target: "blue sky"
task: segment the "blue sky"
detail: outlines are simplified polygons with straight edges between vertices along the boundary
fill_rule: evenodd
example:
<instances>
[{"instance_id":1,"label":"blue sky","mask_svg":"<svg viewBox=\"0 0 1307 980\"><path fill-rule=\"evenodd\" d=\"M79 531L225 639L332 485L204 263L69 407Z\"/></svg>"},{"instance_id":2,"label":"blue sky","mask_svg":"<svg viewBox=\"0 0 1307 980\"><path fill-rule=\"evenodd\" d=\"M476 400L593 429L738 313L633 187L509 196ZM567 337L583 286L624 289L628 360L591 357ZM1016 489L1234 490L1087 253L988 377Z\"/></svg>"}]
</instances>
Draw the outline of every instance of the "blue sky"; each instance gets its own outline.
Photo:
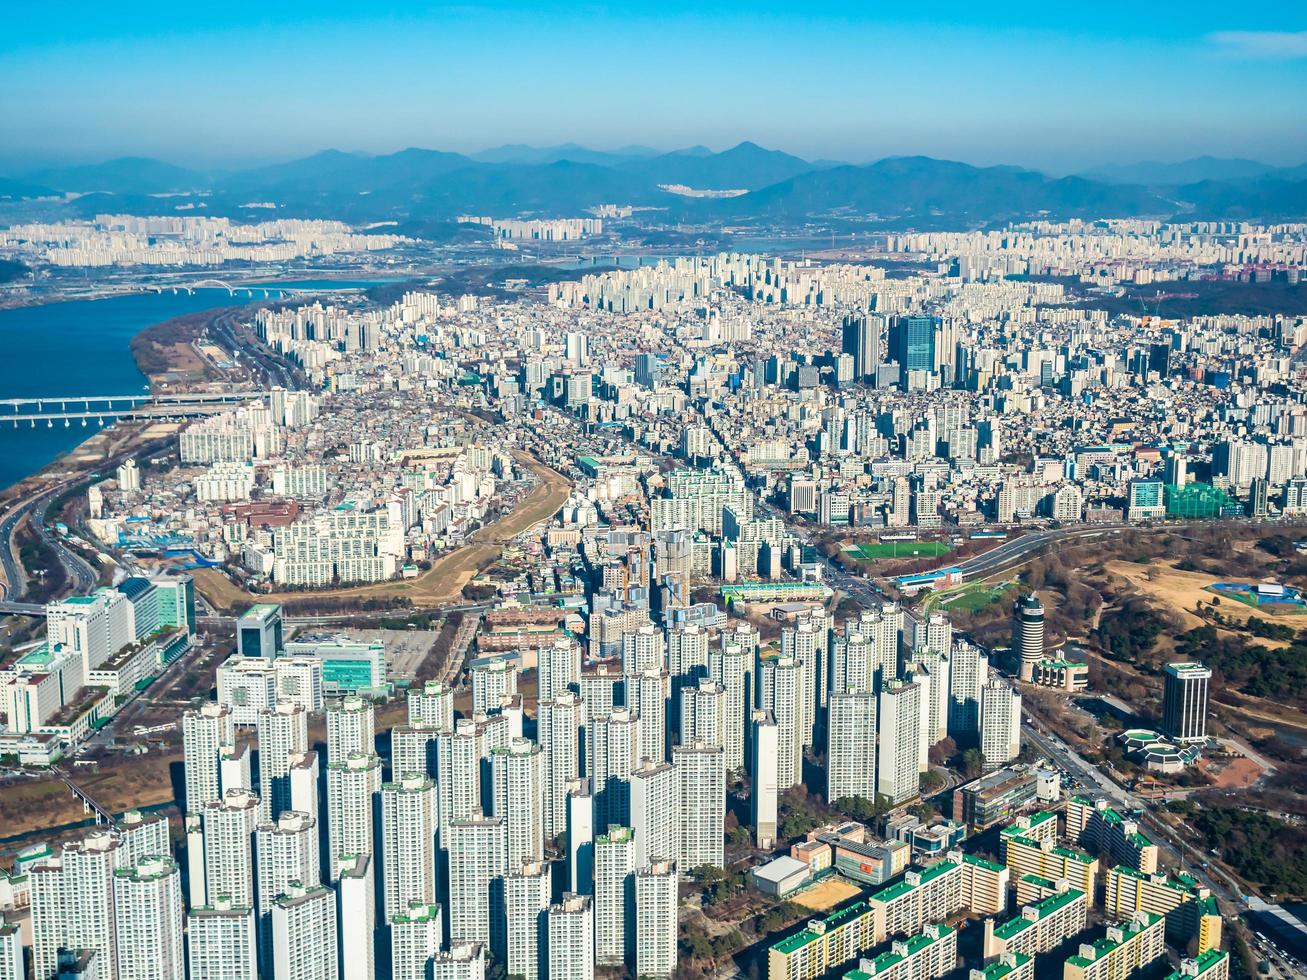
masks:
<instances>
[{"instance_id":1,"label":"blue sky","mask_svg":"<svg viewBox=\"0 0 1307 980\"><path fill-rule=\"evenodd\" d=\"M1175 160L1202 154L1250 157L1283 164L1307 162L1307 3L1224 4L1102 0L1098 4L942 2L916 4L795 2L533 3L485 0L451 4L270 3L89 3L9 4L0 36L0 167L141 153L191 165L235 166L302 155L326 147L386 152L414 145L468 151L513 141L543 145L573 141L600 148L637 143L668 149L700 143L719 149L747 139L803 155L861 162L896 154L922 153L983 164L1008 162L1063 172L1108 161Z\"/></svg>"}]
</instances>

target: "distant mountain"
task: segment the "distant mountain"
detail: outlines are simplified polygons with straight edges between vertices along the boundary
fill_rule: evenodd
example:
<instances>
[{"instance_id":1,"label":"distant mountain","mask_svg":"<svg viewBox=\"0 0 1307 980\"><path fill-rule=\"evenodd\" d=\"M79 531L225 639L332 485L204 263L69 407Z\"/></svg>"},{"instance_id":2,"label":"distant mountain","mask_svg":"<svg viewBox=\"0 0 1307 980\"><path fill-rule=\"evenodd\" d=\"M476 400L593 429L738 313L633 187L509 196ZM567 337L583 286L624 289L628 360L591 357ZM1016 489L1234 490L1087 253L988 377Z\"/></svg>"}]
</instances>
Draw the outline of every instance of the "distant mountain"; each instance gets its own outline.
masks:
<instances>
[{"instance_id":1,"label":"distant mountain","mask_svg":"<svg viewBox=\"0 0 1307 980\"><path fill-rule=\"evenodd\" d=\"M18 200L52 196L57 192L49 187L24 179L0 177L0 200Z\"/></svg>"},{"instance_id":2,"label":"distant mountain","mask_svg":"<svg viewBox=\"0 0 1307 980\"><path fill-rule=\"evenodd\" d=\"M1307 217L1307 166L1249 176L1250 161L1189 161L1194 167L1244 176L1187 181L1121 183L1081 176L1057 178L1014 167L979 167L922 157L889 158L864 166L817 164L746 141L720 153L698 146L656 155L638 147L598 152L570 144L546 148L506 145L473 156L421 148L380 155L329 150L279 164L211 177L148 158L126 158L92 166L49 169L14 179L0 179L0 201L77 191L81 196L62 208L66 213L83 216L115 211L139 214L186 212L254 219L281 216L338 218L360 224L391 220L438 237L463 234L444 225L461 214L509 216L574 216L603 203L662 208L669 218L722 223L751 219L785 224L823 218L864 223L871 218L900 227L972 227L1039 216L1096 218L1126 216L1289 219ZM746 194L729 198L684 197L659 189L674 183L704 190L744 189ZM1158 165L1151 176L1174 181L1187 165ZM249 210L246 204L274 202L277 210Z\"/></svg>"},{"instance_id":3,"label":"distant mountain","mask_svg":"<svg viewBox=\"0 0 1307 980\"><path fill-rule=\"evenodd\" d=\"M152 158L124 157L97 164L40 170L26 176L34 183L56 188L62 191L78 193L103 192L117 194L160 194L181 193L202 190L211 184L210 178L197 172Z\"/></svg>"},{"instance_id":4,"label":"distant mountain","mask_svg":"<svg viewBox=\"0 0 1307 980\"><path fill-rule=\"evenodd\" d=\"M947 218L960 223L983 223L1044 214L1054 217L1088 216L1095 217L1170 213L1168 204L1141 188L1112 186L1075 177L1053 179L1037 172L1010 167L977 168L966 164L923 157L888 158L865 167L846 166L806 173L722 203L722 209L738 215L796 219L817 214L876 215L885 218Z\"/></svg>"},{"instance_id":5,"label":"distant mountain","mask_svg":"<svg viewBox=\"0 0 1307 980\"><path fill-rule=\"evenodd\" d=\"M747 140L721 153L714 153L703 147L695 147L627 163L621 166L627 172L639 176L654 184L681 184L705 190L747 189L754 190L813 170L812 164L798 157L779 151L765 149Z\"/></svg>"},{"instance_id":6,"label":"distant mountain","mask_svg":"<svg viewBox=\"0 0 1307 980\"><path fill-rule=\"evenodd\" d=\"M1278 169L1270 165L1247 159L1229 159L1204 156L1173 163L1146 162L1131 164L1101 166L1079 175L1088 179L1115 184L1139 184L1149 186L1177 186L1207 181L1241 180L1265 176Z\"/></svg>"},{"instance_id":7,"label":"distant mountain","mask_svg":"<svg viewBox=\"0 0 1307 980\"><path fill-rule=\"evenodd\" d=\"M1307 218L1307 179L1287 180L1274 177L1236 182L1204 181L1177 188L1174 194L1185 210L1186 216L1198 219L1289 220Z\"/></svg>"},{"instance_id":8,"label":"distant mountain","mask_svg":"<svg viewBox=\"0 0 1307 980\"><path fill-rule=\"evenodd\" d=\"M592 150L574 143L546 147L534 147L524 144L510 144L481 151L470 155L473 160L486 163L511 164L546 165L565 160L578 163L588 163L609 166L615 165L629 159L655 155L656 151L643 147L628 147L610 151Z\"/></svg>"}]
</instances>

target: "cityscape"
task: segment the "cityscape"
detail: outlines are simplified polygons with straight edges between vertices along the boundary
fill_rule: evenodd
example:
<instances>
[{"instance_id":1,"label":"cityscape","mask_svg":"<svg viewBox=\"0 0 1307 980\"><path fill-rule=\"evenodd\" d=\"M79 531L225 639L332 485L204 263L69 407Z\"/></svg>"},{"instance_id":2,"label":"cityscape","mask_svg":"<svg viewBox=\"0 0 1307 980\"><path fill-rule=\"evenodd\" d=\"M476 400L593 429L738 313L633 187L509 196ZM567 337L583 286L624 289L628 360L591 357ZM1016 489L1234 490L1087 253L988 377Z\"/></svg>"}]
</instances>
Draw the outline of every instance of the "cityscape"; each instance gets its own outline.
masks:
<instances>
[{"instance_id":1,"label":"cityscape","mask_svg":"<svg viewBox=\"0 0 1307 980\"><path fill-rule=\"evenodd\" d=\"M16 11L0 74L23 98L0 110L13 140L0 150L0 794L0 980L1287 980L1307 976L1307 162L1307 21L1297 12L1104 8L1102 25L1008 4L986 16L950 3L927 15L834 8L568 10L514 3L440 10L237 9L234 26L173 12ZM865 42L843 91L795 93L771 68L810 74ZM1050 68L1045 90L1014 101L992 54ZM1090 106L1076 73L1093 65L1120 117ZM929 81L903 51L935 45L941 65ZM560 53L583 29L595 53L585 68ZM868 85L901 94L902 107L855 96ZM91 81L77 51L105 59Z\"/></svg>"}]
</instances>

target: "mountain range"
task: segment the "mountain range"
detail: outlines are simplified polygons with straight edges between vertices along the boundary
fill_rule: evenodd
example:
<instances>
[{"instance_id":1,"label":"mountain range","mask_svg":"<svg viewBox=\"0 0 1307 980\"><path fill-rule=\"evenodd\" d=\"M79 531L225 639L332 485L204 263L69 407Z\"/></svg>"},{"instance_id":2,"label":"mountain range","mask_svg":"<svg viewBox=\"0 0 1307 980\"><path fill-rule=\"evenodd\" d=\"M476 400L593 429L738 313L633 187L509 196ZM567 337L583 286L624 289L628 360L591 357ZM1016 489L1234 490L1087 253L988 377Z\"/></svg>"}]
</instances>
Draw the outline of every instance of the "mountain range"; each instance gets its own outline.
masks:
<instances>
[{"instance_id":1,"label":"mountain range","mask_svg":"<svg viewBox=\"0 0 1307 980\"><path fill-rule=\"evenodd\" d=\"M1252 161L1203 158L1172 164L1150 163L1105 167L1061 178L1012 166L981 167L918 156L888 158L864 165L815 162L745 141L720 153L698 146L663 154L639 145L601 152L572 144L550 147L506 145L470 155L415 147L382 155L327 150L288 162L227 173L200 172L150 158L128 157L93 165L42 169L0 178L0 202L67 194L66 211L79 216L105 212L166 213L175 210L238 217L267 217L272 211L250 205L275 203L281 216L332 217L354 222L441 222L460 214L574 216L603 203L663 209L674 221L800 223L813 219L895 227L974 227L1033 217L1065 218L1166 217L1281 220L1307 217L1307 166L1278 168Z\"/></svg>"}]
</instances>

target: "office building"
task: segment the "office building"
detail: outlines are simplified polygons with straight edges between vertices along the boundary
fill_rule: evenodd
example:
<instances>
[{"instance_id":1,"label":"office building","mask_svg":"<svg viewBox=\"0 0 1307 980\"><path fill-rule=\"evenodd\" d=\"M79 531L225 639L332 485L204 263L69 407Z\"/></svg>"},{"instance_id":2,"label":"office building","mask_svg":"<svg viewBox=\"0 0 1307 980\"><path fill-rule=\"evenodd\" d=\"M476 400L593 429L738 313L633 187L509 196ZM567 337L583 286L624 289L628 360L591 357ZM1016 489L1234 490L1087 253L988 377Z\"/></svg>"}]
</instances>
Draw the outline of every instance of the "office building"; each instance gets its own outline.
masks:
<instances>
[{"instance_id":1,"label":"office building","mask_svg":"<svg viewBox=\"0 0 1307 980\"><path fill-rule=\"evenodd\" d=\"M238 618L236 629L237 635L237 655L242 657L261 658L268 661L274 660L283 649L283 627L281 606L274 604L259 603L253 606Z\"/></svg>"},{"instance_id":2,"label":"office building","mask_svg":"<svg viewBox=\"0 0 1307 980\"><path fill-rule=\"evenodd\" d=\"M1174 740L1181 743L1206 741L1207 736L1207 707L1209 687L1212 676L1211 670L1200 663L1170 663L1165 667L1162 718L1162 732Z\"/></svg>"},{"instance_id":3,"label":"office building","mask_svg":"<svg viewBox=\"0 0 1307 980\"><path fill-rule=\"evenodd\" d=\"M1034 678L1037 666L1044 659L1045 637L1045 619L1043 605L1036 594L1032 593L1019 600L1014 608L1012 637L1013 657L1019 665L1019 676L1022 681L1031 682Z\"/></svg>"}]
</instances>

